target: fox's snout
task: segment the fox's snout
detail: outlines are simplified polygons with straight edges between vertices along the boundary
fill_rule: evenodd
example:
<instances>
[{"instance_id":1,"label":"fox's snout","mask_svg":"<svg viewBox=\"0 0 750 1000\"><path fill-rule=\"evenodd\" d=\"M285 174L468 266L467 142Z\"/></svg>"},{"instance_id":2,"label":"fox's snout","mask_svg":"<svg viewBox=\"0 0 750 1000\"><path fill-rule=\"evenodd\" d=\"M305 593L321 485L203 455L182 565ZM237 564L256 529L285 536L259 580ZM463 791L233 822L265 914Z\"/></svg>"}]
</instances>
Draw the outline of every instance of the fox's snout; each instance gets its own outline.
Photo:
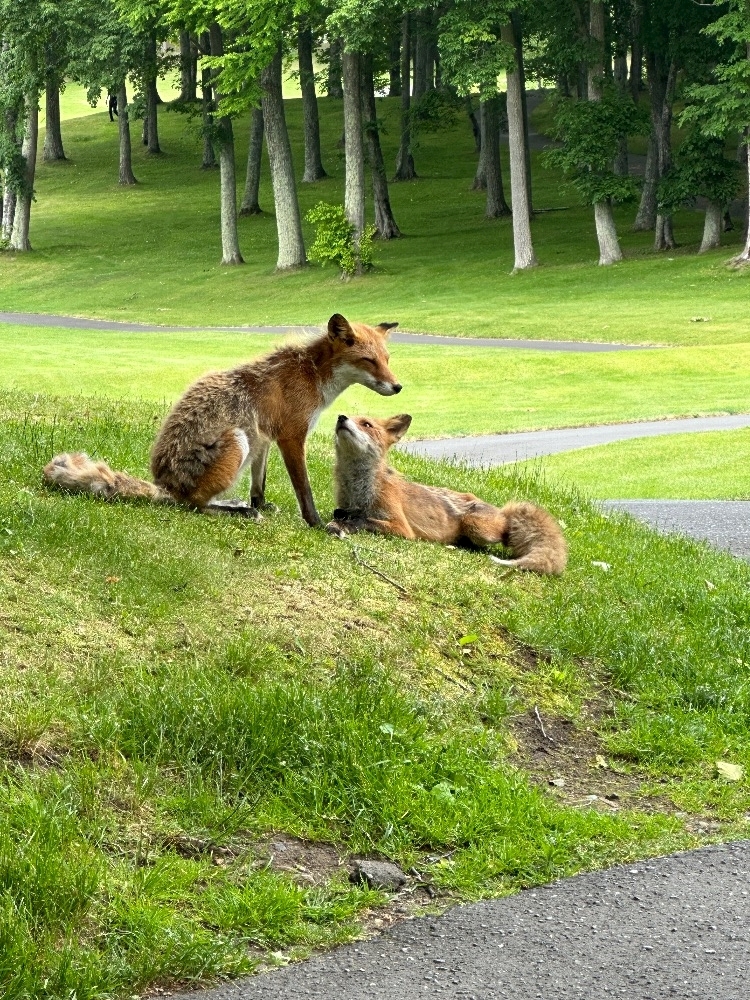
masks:
<instances>
[{"instance_id":1,"label":"fox's snout","mask_svg":"<svg viewBox=\"0 0 750 1000\"><path fill-rule=\"evenodd\" d=\"M340 414L337 419L336 426L336 431L340 430L345 424L348 419L347 415Z\"/></svg>"},{"instance_id":2,"label":"fox's snout","mask_svg":"<svg viewBox=\"0 0 750 1000\"><path fill-rule=\"evenodd\" d=\"M381 382L376 390L380 394L386 396L399 394L402 389L402 385L400 383L390 382L392 383L385 382Z\"/></svg>"}]
</instances>

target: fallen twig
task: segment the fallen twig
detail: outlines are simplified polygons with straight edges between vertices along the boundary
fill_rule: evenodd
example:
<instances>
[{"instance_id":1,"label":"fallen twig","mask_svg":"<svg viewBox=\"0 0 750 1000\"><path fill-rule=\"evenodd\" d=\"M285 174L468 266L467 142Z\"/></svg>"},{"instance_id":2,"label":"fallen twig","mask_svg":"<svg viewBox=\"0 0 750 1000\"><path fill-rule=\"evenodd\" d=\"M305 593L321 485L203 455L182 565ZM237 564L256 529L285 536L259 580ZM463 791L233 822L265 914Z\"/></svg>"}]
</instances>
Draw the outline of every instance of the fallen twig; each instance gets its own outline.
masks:
<instances>
[{"instance_id":1,"label":"fallen twig","mask_svg":"<svg viewBox=\"0 0 750 1000\"><path fill-rule=\"evenodd\" d=\"M461 688L469 692L473 692L473 688L460 680L452 676L440 668L436 666L432 668L447 680L455 684Z\"/></svg>"},{"instance_id":2,"label":"fallen twig","mask_svg":"<svg viewBox=\"0 0 750 1000\"><path fill-rule=\"evenodd\" d=\"M547 734L538 709L538 706L534 705L534 712L543 736L547 740L552 743L556 742L552 737Z\"/></svg>"},{"instance_id":3,"label":"fallen twig","mask_svg":"<svg viewBox=\"0 0 750 1000\"><path fill-rule=\"evenodd\" d=\"M409 596L407 589L378 569L365 561L360 556L356 546L352 546L352 553L354 558L357 563L376 575L393 586L405 595Z\"/></svg>"}]
</instances>

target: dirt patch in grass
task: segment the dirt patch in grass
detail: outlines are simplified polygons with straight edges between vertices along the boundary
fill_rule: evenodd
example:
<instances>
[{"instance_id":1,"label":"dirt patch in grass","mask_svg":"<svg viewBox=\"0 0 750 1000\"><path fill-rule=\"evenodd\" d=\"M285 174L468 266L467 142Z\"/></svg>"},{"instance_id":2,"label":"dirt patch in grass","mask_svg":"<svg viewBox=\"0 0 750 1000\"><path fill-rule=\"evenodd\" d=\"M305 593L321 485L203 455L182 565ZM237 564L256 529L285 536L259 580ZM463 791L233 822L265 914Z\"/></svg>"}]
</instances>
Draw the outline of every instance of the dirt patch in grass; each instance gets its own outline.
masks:
<instances>
[{"instance_id":1,"label":"dirt patch in grass","mask_svg":"<svg viewBox=\"0 0 750 1000\"><path fill-rule=\"evenodd\" d=\"M605 812L615 812L621 809L635 808L648 812L674 813L677 809L668 797L644 792L644 784L654 780L626 769L607 757L603 742L597 731L598 724L612 711L603 696L588 705L579 723L566 718L547 717L535 707L510 721L510 729L517 746L513 761L530 775L535 784L545 785L551 794L567 805L595 808Z\"/></svg>"},{"instance_id":2,"label":"dirt patch in grass","mask_svg":"<svg viewBox=\"0 0 750 1000\"><path fill-rule=\"evenodd\" d=\"M332 874L343 869L349 870L347 863L332 844L323 842L307 841L282 833L275 833L257 846L259 860L265 860L273 870L286 872L303 885L320 885L325 883Z\"/></svg>"}]
</instances>

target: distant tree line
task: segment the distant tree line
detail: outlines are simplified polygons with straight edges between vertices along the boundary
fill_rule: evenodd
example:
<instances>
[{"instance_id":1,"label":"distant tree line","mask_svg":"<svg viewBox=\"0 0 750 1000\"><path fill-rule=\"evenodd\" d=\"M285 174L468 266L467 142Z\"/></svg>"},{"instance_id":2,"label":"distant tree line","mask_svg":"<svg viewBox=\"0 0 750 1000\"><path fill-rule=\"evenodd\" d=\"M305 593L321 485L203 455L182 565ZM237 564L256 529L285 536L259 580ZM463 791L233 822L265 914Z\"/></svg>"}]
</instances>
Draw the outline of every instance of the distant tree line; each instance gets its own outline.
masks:
<instances>
[{"instance_id":1,"label":"distant tree line","mask_svg":"<svg viewBox=\"0 0 750 1000\"><path fill-rule=\"evenodd\" d=\"M612 208L625 200L637 202L634 228L653 231L655 250L675 247L673 217L677 208L700 199L706 210L702 250L718 245L728 205L740 190L750 136L750 0L461 0L329 0L24 0L0 0L0 170L2 177L2 243L17 251L29 250L41 93L46 97L45 161L65 159L58 101L67 80L83 85L94 102L104 91L118 102L119 184L136 184L131 151L131 123L139 120L148 155L160 155L158 79L171 68L180 72L179 106L200 118L203 137L202 167L219 167L222 262L241 265L236 216L261 212L258 197L263 142L267 144L278 232L278 269L297 268L307 261L282 91L283 60L297 61L304 119L304 184L325 178L318 117L319 92L344 105L345 211L356 240L364 231L368 196L378 235L385 240L401 236L389 199L389 185L417 178L419 166L415 135L466 113L479 157L474 185L486 191L486 217L511 215L516 270L535 267L527 79L543 80L555 86L554 147L546 155L547 163L562 170L593 209L602 265L622 258ZM400 139L396 163L385 164L374 96L380 91L400 99ZM237 208L234 133L236 119L250 111L250 138L243 193ZM639 133L648 144L643 179L634 178L629 168L628 138ZM499 153L500 128L507 128L510 170L508 203ZM675 106L688 136L676 151L671 147ZM750 261L750 235L737 261Z\"/></svg>"}]
</instances>

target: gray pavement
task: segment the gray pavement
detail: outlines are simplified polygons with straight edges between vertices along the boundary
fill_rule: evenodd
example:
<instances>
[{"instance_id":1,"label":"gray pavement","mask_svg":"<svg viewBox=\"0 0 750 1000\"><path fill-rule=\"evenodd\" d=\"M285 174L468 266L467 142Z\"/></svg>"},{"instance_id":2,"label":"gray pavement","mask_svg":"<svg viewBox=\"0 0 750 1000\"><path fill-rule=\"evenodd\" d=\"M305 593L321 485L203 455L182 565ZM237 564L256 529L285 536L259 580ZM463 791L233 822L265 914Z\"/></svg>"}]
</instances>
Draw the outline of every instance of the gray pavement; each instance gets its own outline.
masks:
<instances>
[{"instance_id":1,"label":"gray pavement","mask_svg":"<svg viewBox=\"0 0 750 1000\"><path fill-rule=\"evenodd\" d=\"M579 876L498 900L456 907L440 918L426 917L401 923L379 938L346 946L306 962L201 993L202 1000L363 1000L415 1000L423 998L474 1000L602 1000L609 997L631 1000L691 1000L745 1000L750 992L750 841L742 841Z\"/></svg>"},{"instance_id":2,"label":"gray pavement","mask_svg":"<svg viewBox=\"0 0 750 1000\"><path fill-rule=\"evenodd\" d=\"M662 532L676 532L707 542L740 558L750 559L750 501L672 500L613 500L602 503L605 509L624 511Z\"/></svg>"},{"instance_id":3,"label":"gray pavement","mask_svg":"<svg viewBox=\"0 0 750 1000\"><path fill-rule=\"evenodd\" d=\"M0 323L20 325L106 331L171 333L178 332L229 332L245 334L298 335L315 335L322 329L316 326L166 326L124 321L110 321L39 313L9 312L0 312ZM477 347L536 350L581 353L615 352L654 349L646 345L568 341L528 340L497 338L474 338L395 332L389 338L394 343L429 344L458 347Z\"/></svg>"},{"instance_id":4,"label":"gray pavement","mask_svg":"<svg viewBox=\"0 0 750 1000\"><path fill-rule=\"evenodd\" d=\"M739 414L614 424L525 432L444 439L407 441L399 446L407 452L429 458L440 459L455 459L475 466L490 466L629 439L692 432L736 429L750 426L750 414Z\"/></svg>"}]
</instances>

